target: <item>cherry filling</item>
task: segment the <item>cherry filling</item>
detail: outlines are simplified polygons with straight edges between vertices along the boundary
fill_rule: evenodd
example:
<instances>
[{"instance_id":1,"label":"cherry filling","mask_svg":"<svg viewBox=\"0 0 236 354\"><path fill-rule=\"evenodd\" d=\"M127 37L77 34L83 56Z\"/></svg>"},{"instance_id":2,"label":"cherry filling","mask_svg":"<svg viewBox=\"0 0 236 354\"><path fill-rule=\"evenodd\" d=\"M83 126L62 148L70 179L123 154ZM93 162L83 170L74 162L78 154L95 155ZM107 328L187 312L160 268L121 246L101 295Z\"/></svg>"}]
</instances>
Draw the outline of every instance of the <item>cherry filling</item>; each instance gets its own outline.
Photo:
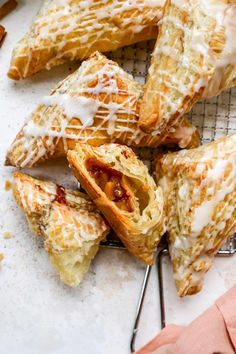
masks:
<instances>
[{"instance_id":1,"label":"cherry filling","mask_svg":"<svg viewBox=\"0 0 236 354\"><path fill-rule=\"evenodd\" d=\"M57 185L57 188L55 197L54 201L55 201L61 204L66 204L66 199L65 188L61 186Z\"/></svg>"},{"instance_id":2,"label":"cherry filling","mask_svg":"<svg viewBox=\"0 0 236 354\"><path fill-rule=\"evenodd\" d=\"M91 176L93 177L96 183L102 190L106 194L109 199L115 203L121 209L130 212L134 211L131 205L130 197L125 187L124 175L120 172L111 168L108 166L96 160L96 159L91 158L86 161L86 167Z\"/></svg>"}]
</instances>

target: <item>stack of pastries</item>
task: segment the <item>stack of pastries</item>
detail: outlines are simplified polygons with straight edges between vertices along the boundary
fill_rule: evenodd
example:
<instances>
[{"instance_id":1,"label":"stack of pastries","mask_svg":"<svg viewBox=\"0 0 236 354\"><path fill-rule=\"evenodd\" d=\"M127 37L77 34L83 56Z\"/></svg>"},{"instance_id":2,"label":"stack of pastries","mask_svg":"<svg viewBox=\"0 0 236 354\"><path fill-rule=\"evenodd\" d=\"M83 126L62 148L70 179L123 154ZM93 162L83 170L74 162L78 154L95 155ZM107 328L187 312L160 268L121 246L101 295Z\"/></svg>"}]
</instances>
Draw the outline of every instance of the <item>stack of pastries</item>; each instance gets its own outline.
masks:
<instances>
[{"instance_id":1,"label":"stack of pastries","mask_svg":"<svg viewBox=\"0 0 236 354\"><path fill-rule=\"evenodd\" d=\"M183 296L197 293L201 290L204 275L212 265L214 256L225 241L235 233L236 225L236 135L226 136L201 147L199 133L186 116L196 101L217 95L236 84L236 26L234 20L236 13L236 0L90 0L67 0L63 2L53 0L44 2L29 31L14 49L8 74L10 78L17 80L26 78L45 68L49 69L68 60L84 60L78 69L57 85L47 96L43 97L15 138L7 153L6 164L20 168L30 168L56 157L66 157L76 177L87 194L66 189L51 182L37 179L20 172L13 173L14 184L13 193L16 201L23 210L34 233L41 237L50 259L63 282L70 286L76 286L81 282L98 250L100 242L107 236L112 228L129 251L139 259L149 265L153 264L156 250L161 238L166 235L173 267L173 273L178 295ZM157 38L146 83L143 87L113 61L100 53L152 38ZM136 155L132 148L143 147L153 149L161 146L178 152L156 151L154 176Z\"/></svg>"}]
</instances>

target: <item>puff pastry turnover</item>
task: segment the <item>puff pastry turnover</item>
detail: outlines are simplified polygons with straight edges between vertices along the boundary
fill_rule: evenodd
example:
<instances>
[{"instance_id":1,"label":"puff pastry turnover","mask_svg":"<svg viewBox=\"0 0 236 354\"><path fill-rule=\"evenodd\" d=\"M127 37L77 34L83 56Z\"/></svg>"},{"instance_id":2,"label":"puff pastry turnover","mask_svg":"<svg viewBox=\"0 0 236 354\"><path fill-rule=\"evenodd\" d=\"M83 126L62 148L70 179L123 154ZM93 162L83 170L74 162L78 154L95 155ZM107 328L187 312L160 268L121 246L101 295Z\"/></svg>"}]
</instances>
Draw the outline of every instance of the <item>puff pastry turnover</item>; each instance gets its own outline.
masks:
<instances>
[{"instance_id":1,"label":"puff pastry turnover","mask_svg":"<svg viewBox=\"0 0 236 354\"><path fill-rule=\"evenodd\" d=\"M189 112L195 102L201 99L218 95L223 90L236 85L236 47L235 43L236 31L236 0L188 0L184 1L176 0L166 0L164 15L159 28L159 32L145 89L140 114L140 127L147 132L160 132L168 126L171 125L185 113Z\"/></svg>"},{"instance_id":2,"label":"puff pastry turnover","mask_svg":"<svg viewBox=\"0 0 236 354\"><path fill-rule=\"evenodd\" d=\"M40 180L15 171L14 175L13 194L18 204L23 210L31 227L32 231L44 240L44 246L55 269L64 283L70 286L76 286L81 282L98 250L100 242L109 232L109 228L98 211L88 197L83 193L68 190L51 182Z\"/></svg>"},{"instance_id":3,"label":"puff pastry turnover","mask_svg":"<svg viewBox=\"0 0 236 354\"><path fill-rule=\"evenodd\" d=\"M236 135L221 138L211 143L192 150L164 155L157 163L156 169L159 185L162 187L165 201L165 208L169 246L173 265L174 277L179 296L194 294L201 290L204 275L212 265L213 257L228 237L232 235L236 230Z\"/></svg>"},{"instance_id":4,"label":"puff pastry turnover","mask_svg":"<svg viewBox=\"0 0 236 354\"><path fill-rule=\"evenodd\" d=\"M162 14L162 9L164 4L164 0L66 0L62 1L54 0L45 0L43 5L32 25L29 31L17 45L14 50L8 74L10 78L17 80L28 77L33 74L44 68L49 69L54 66L69 60L81 60L86 58L95 51L111 51L123 46L129 45L136 42L157 37L157 23Z\"/></svg>"},{"instance_id":5,"label":"puff pastry turnover","mask_svg":"<svg viewBox=\"0 0 236 354\"><path fill-rule=\"evenodd\" d=\"M68 160L78 180L107 219L112 227L128 249L133 254L141 260L148 264L152 264L154 253L164 231L163 208L163 199L161 189L157 187L152 177L149 175L147 167L139 160L131 149L125 146L114 144L106 144L96 148L86 144L78 144L75 150L68 152Z\"/></svg>"},{"instance_id":6,"label":"puff pastry turnover","mask_svg":"<svg viewBox=\"0 0 236 354\"><path fill-rule=\"evenodd\" d=\"M141 85L115 63L97 52L90 59L84 62L78 70L57 85L50 95L44 98L20 131L7 154L6 164L21 167L31 167L36 164L52 157L65 156L68 149L73 149L79 140L86 141L93 145L99 145L113 141L123 143L127 145L155 147L165 143L177 143L182 147L193 147L198 145L199 137L197 130L185 118L170 131L157 136L147 135L138 128L139 106L142 89Z\"/></svg>"}]
</instances>

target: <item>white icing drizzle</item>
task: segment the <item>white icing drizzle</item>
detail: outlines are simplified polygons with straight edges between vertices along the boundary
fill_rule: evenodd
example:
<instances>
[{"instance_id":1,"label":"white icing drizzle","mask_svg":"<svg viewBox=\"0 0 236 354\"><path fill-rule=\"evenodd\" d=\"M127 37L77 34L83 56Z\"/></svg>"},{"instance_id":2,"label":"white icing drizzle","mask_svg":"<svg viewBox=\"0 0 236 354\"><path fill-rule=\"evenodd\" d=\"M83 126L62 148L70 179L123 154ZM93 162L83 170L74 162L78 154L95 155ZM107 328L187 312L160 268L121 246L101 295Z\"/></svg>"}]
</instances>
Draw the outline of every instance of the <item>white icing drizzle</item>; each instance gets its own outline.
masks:
<instances>
[{"instance_id":1,"label":"white icing drizzle","mask_svg":"<svg viewBox=\"0 0 236 354\"><path fill-rule=\"evenodd\" d=\"M177 112L182 115L181 109L184 98L193 92L197 92L204 87L203 98L208 98L219 94L222 89L221 85L225 70L231 66L232 73L228 81L229 85L236 77L236 24L235 20L236 16L236 3L226 3L225 1L207 0L190 1L172 0L169 8L174 6L178 7L180 11L186 11L190 17L190 21L183 22L178 15L168 14L159 22L163 25L162 34L159 38L153 54L155 58L149 70L152 77L158 69L158 85L163 85L169 88L174 94L174 98L169 94L163 94L161 88L157 94L162 97L164 114L162 118L162 124L168 121L171 116ZM176 78L172 71L169 73L156 67L160 61L160 56L165 56L179 63L180 71L182 67L182 76ZM183 37L184 47L184 52L182 55L174 46L170 46L170 39L174 31L165 27L172 26L177 30L182 31L175 36ZM212 36L221 31L225 40L222 52L218 54L214 53L211 42ZM212 32L209 32L209 23L213 21L212 28ZM200 63L201 56L201 69L196 65L196 61ZM185 75L183 75L183 69L185 69ZM205 18L203 22L203 15Z\"/></svg>"},{"instance_id":2,"label":"white icing drizzle","mask_svg":"<svg viewBox=\"0 0 236 354\"><path fill-rule=\"evenodd\" d=\"M28 120L25 125L22 131L23 135L19 136L10 148L22 151L15 164L21 167L34 165L39 159L49 157L54 154L57 145L62 138L64 147L65 154L67 151L67 140L69 139L77 141L81 140L88 141L95 138L99 140L119 141L119 139L124 139L127 145L138 145L143 139L147 139L150 143L155 137L149 136L138 129L137 124L139 115L138 106L142 91L140 85L134 82L133 78L122 70L119 66L96 53L95 57L83 63L77 72L65 79L51 95L44 98L38 108ZM127 83L128 89L119 88L118 81L120 77ZM133 89L129 85L135 85Z\"/></svg>"},{"instance_id":3,"label":"white icing drizzle","mask_svg":"<svg viewBox=\"0 0 236 354\"><path fill-rule=\"evenodd\" d=\"M175 280L182 282L187 287L201 284L203 273L208 270L212 262L213 255L228 237L232 235L235 229L236 197L236 134L216 140L217 141L210 143L189 151L185 150L175 154L166 156L161 163L163 167L163 176L161 176L160 184L167 202L168 213L167 218L168 219L167 230L170 235L170 246L171 254L174 264Z\"/></svg>"},{"instance_id":4,"label":"white icing drizzle","mask_svg":"<svg viewBox=\"0 0 236 354\"><path fill-rule=\"evenodd\" d=\"M195 209L194 214L192 225L192 231L193 235L199 235L202 230L203 229L212 222L214 213L219 206L219 203L223 201L227 195L233 192L235 193L236 178L235 157L224 160L220 160L214 161L214 167L209 169L207 172L206 178L202 180L200 187L208 186L212 184L213 186L208 194L209 200L204 201ZM227 179L224 179L224 175L227 167L231 163L233 167ZM214 185L220 184L219 188L215 191Z\"/></svg>"},{"instance_id":5,"label":"white icing drizzle","mask_svg":"<svg viewBox=\"0 0 236 354\"><path fill-rule=\"evenodd\" d=\"M26 40L30 43L31 48L41 48L50 50L52 46L55 48L55 56L45 65L48 69L62 58L74 60L79 55L79 59L83 59L91 53L91 49L96 50L101 50L96 44L102 40L110 42L110 50L121 46L119 35L124 31L129 31L128 35L131 39L130 44L135 34L155 26L162 15L162 10L165 0L87 0L77 1L67 0L63 1L53 0L47 0L41 9L28 35L30 37ZM24 43L20 42L19 47L24 47ZM118 33L117 40L114 36ZM71 34L76 34L76 36L71 36ZM105 44L102 42L101 47Z\"/></svg>"},{"instance_id":6,"label":"white icing drizzle","mask_svg":"<svg viewBox=\"0 0 236 354\"><path fill-rule=\"evenodd\" d=\"M68 207L65 205L54 205L52 211L54 214L50 224L48 222L45 232L47 236L46 242L46 246L54 249L54 250L59 252L68 250L69 245L71 249L74 248L82 247L85 242L93 241L101 237L102 233L106 231L107 227L98 213L93 212L89 212L82 209L79 210L74 208L70 208L68 214ZM55 227L62 230L64 231L60 234L61 240L55 237Z\"/></svg>"},{"instance_id":7,"label":"white icing drizzle","mask_svg":"<svg viewBox=\"0 0 236 354\"><path fill-rule=\"evenodd\" d=\"M32 181L25 179L24 181L20 178L15 178L14 181L15 187L18 192L20 196L20 200L24 209L32 213L36 212L38 206L42 207L50 204L55 199L56 191L56 185L52 183L46 183L42 186L41 182L33 184ZM37 188L37 185L40 185L41 189Z\"/></svg>"},{"instance_id":8,"label":"white icing drizzle","mask_svg":"<svg viewBox=\"0 0 236 354\"><path fill-rule=\"evenodd\" d=\"M19 194L19 201L22 205L30 224L32 219L34 223L38 223L39 231L44 234L46 241L46 246L52 247L54 251L62 251L78 247L82 247L83 243L98 239L107 230L107 226L100 215L88 200L65 189L65 197L68 205L54 203L57 192L57 187L54 183L46 181L42 181L26 176L23 178L17 176L14 180L15 189ZM33 219L32 215L37 215L38 218ZM63 232L58 231L63 229ZM52 212L52 218L50 215ZM36 231L33 226L34 231Z\"/></svg>"},{"instance_id":9,"label":"white icing drizzle","mask_svg":"<svg viewBox=\"0 0 236 354\"><path fill-rule=\"evenodd\" d=\"M44 97L41 103L45 105L45 107L56 106L62 106L64 110L65 115L70 119L74 118L74 117L78 118L81 122L82 126L85 128L92 125L94 121L94 116L97 111L98 107L98 103L94 99L81 96L71 96L68 94L57 94L53 95ZM25 127L29 129L29 126ZM29 134L31 133L31 127Z\"/></svg>"}]
</instances>

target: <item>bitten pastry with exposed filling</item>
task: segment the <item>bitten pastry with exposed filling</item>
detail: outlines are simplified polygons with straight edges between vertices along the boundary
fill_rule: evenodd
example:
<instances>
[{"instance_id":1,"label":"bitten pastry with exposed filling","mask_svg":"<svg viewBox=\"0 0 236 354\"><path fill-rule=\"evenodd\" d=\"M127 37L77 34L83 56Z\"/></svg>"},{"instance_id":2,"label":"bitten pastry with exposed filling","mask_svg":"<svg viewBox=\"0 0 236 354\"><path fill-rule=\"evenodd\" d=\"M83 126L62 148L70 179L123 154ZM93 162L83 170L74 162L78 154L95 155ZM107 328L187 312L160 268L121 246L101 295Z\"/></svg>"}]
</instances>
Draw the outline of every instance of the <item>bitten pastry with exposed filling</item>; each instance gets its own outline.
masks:
<instances>
[{"instance_id":1,"label":"bitten pastry with exposed filling","mask_svg":"<svg viewBox=\"0 0 236 354\"><path fill-rule=\"evenodd\" d=\"M10 78L17 80L26 78L43 69L49 69L70 60L82 60L88 58L88 56L97 50L101 52L109 51L141 41L156 38L158 30L157 25L162 14L162 10L165 0L66 0L62 1L54 0L45 0L41 8L33 22L29 31L21 40L13 51L12 58L8 74Z\"/></svg>"},{"instance_id":2,"label":"bitten pastry with exposed filling","mask_svg":"<svg viewBox=\"0 0 236 354\"><path fill-rule=\"evenodd\" d=\"M104 239L110 230L107 224L104 220L95 206L86 194L66 189L51 182L40 180L18 172L13 173L14 180L13 187L13 194L18 204L23 210L26 216L32 231L44 240L44 246L49 256L51 262L63 282L72 287L76 286L81 282L88 270L91 262L95 256L99 248L100 241Z\"/></svg>"},{"instance_id":3,"label":"bitten pastry with exposed filling","mask_svg":"<svg viewBox=\"0 0 236 354\"><path fill-rule=\"evenodd\" d=\"M174 0L167 0L164 9L164 14L159 27L159 32L155 48L152 56L152 60L148 78L145 87L143 100L140 111L140 126L143 131L160 133L177 122L185 113L189 112L197 101L219 95L224 90L236 85L236 47L235 43L236 33L236 0L188 0L184 1Z\"/></svg>"},{"instance_id":4,"label":"bitten pastry with exposed filling","mask_svg":"<svg viewBox=\"0 0 236 354\"><path fill-rule=\"evenodd\" d=\"M132 254L147 264L153 264L154 253L164 231L163 204L162 188L157 187L152 177L149 175L147 167L139 160L131 149L125 146L114 144L106 144L96 148L86 144L78 144L75 150L69 151L67 157L76 177L87 192L98 208L104 215L118 236Z\"/></svg>"},{"instance_id":5,"label":"bitten pastry with exposed filling","mask_svg":"<svg viewBox=\"0 0 236 354\"><path fill-rule=\"evenodd\" d=\"M165 203L165 214L167 222L167 231L170 253L172 261L175 283L179 297L194 294L201 291L204 275L212 265L214 256L227 239L234 234L236 228L236 134L224 137L195 149L168 154L157 160L156 169L158 183L162 187Z\"/></svg>"},{"instance_id":6,"label":"bitten pastry with exposed filling","mask_svg":"<svg viewBox=\"0 0 236 354\"><path fill-rule=\"evenodd\" d=\"M115 63L97 52L82 64L80 68L56 86L49 96L44 97L39 105L29 118L16 137L7 154L6 164L21 167L31 167L48 159L66 155L68 149L73 149L78 141L84 141L95 146L115 141L127 145L140 147L144 146L151 147L156 147L162 144L178 144L181 148L199 146L199 134L195 127L185 118L175 126L172 130L164 132L160 135L154 136L144 133L138 128L139 106L142 93L142 86Z\"/></svg>"}]
</instances>

